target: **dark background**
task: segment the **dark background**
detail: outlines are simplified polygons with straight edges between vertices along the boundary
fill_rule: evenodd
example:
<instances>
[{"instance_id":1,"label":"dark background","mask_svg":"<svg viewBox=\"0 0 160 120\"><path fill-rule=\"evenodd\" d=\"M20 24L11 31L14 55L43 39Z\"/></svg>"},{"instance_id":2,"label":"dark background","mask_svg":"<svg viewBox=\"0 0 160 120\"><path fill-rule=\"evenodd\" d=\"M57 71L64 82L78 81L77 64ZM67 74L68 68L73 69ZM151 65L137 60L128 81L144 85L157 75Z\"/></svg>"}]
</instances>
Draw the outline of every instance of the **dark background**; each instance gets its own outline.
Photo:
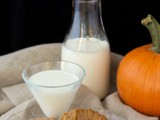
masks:
<instances>
[{"instance_id":1,"label":"dark background","mask_svg":"<svg viewBox=\"0 0 160 120\"><path fill-rule=\"evenodd\" d=\"M66 33L69 28L71 20L72 10L72 0L0 0L0 55L2 55L30 46L46 43L50 43L63 42ZM146 17L149 13L153 15L160 22L160 0L102 0L102 16L105 29L110 43L111 49L114 52L124 55L128 52L134 48L151 42L150 35L148 31L141 23L142 18Z\"/></svg>"}]
</instances>

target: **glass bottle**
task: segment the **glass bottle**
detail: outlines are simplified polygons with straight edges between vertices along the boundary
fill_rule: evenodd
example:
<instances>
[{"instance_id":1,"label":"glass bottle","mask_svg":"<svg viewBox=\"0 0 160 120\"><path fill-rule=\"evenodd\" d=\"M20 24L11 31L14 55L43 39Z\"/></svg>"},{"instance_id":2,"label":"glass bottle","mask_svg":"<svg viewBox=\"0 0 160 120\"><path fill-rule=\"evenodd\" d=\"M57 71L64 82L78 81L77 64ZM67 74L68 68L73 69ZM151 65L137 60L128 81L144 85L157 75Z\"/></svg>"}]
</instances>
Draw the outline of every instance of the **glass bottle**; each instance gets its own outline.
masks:
<instances>
[{"instance_id":1,"label":"glass bottle","mask_svg":"<svg viewBox=\"0 0 160 120\"><path fill-rule=\"evenodd\" d=\"M85 68L86 74L86 75L82 83L86 86L96 95L101 99L105 97L107 95L108 91L109 84L110 64L110 47L104 28L101 15L101 0L73 0L73 15L71 27L66 35L65 39L62 45L62 51L61 56L62 60L69 61L79 64Z\"/></svg>"}]
</instances>

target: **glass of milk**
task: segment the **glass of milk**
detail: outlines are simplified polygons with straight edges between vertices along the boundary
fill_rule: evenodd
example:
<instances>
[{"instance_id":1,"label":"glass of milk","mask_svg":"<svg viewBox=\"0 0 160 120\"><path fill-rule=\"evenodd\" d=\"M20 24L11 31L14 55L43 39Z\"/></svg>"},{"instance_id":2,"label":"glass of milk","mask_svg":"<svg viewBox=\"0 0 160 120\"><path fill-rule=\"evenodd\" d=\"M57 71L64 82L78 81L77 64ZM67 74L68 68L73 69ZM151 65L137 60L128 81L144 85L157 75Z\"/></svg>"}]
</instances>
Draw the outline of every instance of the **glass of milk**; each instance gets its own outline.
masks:
<instances>
[{"instance_id":1,"label":"glass of milk","mask_svg":"<svg viewBox=\"0 0 160 120\"><path fill-rule=\"evenodd\" d=\"M63 61L46 61L48 62L39 63L31 66L27 68L23 71L22 76L26 84L32 93L44 113L47 117L52 117L56 119L59 119L62 114L68 110L71 104L80 85L85 75L85 71L82 67L77 64L71 62Z\"/></svg>"}]
</instances>

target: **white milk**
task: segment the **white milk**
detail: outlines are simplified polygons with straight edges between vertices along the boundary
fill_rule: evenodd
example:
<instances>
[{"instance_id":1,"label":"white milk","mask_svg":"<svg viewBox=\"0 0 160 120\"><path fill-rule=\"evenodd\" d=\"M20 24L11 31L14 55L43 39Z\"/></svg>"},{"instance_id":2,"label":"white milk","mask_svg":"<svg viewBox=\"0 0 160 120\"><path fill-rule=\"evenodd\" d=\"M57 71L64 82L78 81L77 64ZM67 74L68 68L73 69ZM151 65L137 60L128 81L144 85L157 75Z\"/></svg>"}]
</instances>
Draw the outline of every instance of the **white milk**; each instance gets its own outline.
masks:
<instances>
[{"instance_id":1,"label":"white milk","mask_svg":"<svg viewBox=\"0 0 160 120\"><path fill-rule=\"evenodd\" d=\"M62 112L66 112L70 106L73 100L79 86L80 85L75 86L73 85L62 87L57 87L56 89L56 86L59 86L71 84L79 80L79 78L73 74L68 72L57 70L47 70L49 71L45 71L37 73L30 77L30 79L29 79L32 84L37 85L33 87L33 86L28 84L29 88L30 88L32 93L42 109L46 116L51 117L53 117L57 119L64 113ZM47 87L37 87L39 86L49 86Z\"/></svg>"},{"instance_id":2,"label":"white milk","mask_svg":"<svg viewBox=\"0 0 160 120\"><path fill-rule=\"evenodd\" d=\"M81 46L77 45L82 41L78 39L75 39L67 40L67 42L64 47L64 43L63 45L62 48L62 52L61 56L62 60L71 61L81 65L82 66L83 66L86 72L86 74L83 81L81 82L85 85L96 95L101 99L105 97L106 96L108 92L109 82L110 64L110 51L109 44L105 41L101 41L94 38L88 38L88 40L85 40ZM83 40L82 37L81 39Z\"/></svg>"}]
</instances>

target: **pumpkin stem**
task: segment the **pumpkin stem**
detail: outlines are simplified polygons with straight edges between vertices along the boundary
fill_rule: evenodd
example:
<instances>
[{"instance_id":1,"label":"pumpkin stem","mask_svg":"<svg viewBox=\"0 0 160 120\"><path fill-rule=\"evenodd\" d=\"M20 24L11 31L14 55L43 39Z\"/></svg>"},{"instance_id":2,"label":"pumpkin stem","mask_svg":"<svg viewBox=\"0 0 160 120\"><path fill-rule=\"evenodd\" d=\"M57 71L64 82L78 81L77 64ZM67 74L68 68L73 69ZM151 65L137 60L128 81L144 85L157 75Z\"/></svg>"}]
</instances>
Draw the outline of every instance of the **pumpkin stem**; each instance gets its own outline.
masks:
<instances>
[{"instance_id":1,"label":"pumpkin stem","mask_svg":"<svg viewBox=\"0 0 160 120\"><path fill-rule=\"evenodd\" d=\"M150 14L140 22L149 30L149 31L151 35L153 45L151 49L152 50L157 53L160 53L160 26L156 19L151 15Z\"/></svg>"}]
</instances>

